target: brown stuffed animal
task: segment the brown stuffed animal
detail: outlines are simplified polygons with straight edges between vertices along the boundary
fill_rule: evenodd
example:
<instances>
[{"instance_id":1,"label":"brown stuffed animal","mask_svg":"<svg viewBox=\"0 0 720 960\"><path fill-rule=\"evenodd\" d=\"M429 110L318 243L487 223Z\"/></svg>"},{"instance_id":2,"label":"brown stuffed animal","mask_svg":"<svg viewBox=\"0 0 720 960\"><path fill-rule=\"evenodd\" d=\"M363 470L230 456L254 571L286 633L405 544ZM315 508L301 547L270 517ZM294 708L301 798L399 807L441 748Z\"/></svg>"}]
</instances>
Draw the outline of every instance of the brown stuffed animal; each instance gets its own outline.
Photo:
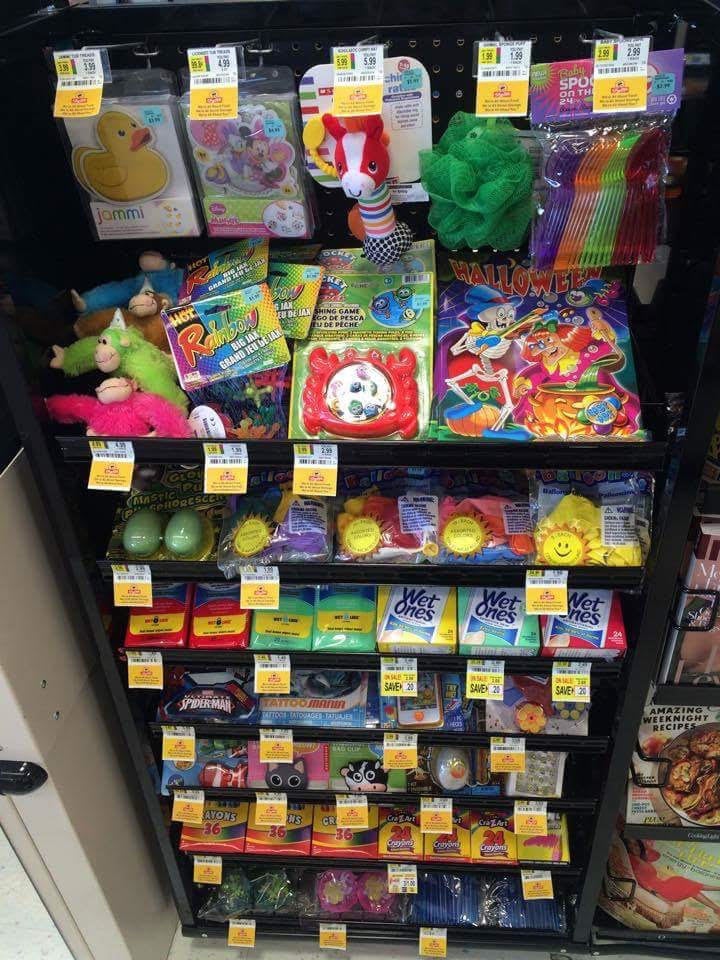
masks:
<instances>
[{"instance_id":1,"label":"brown stuffed animal","mask_svg":"<svg viewBox=\"0 0 720 960\"><path fill-rule=\"evenodd\" d=\"M159 294L152 291L146 291L138 294L131 299L128 308L111 308L99 310L79 316L73 326L73 330L78 338L100 335L110 325L114 318L117 326L119 312L126 328L134 327L142 333L147 341L162 350L169 353L170 350L160 312L171 305L170 298L163 294Z\"/></svg>"}]
</instances>

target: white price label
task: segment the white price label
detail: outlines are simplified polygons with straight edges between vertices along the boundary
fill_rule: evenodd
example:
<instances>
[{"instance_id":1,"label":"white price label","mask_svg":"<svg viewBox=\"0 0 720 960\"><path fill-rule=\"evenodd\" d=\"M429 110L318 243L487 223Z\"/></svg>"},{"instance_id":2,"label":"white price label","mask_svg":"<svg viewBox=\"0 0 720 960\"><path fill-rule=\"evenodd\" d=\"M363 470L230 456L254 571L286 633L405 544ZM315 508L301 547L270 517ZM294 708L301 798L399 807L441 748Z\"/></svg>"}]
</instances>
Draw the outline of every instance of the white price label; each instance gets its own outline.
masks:
<instances>
[{"instance_id":1,"label":"white price label","mask_svg":"<svg viewBox=\"0 0 720 960\"><path fill-rule=\"evenodd\" d=\"M591 665L586 663L555 661L552 668L552 702L590 703L591 673Z\"/></svg>"},{"instance_id":2,"label":"white price label","mask_svg":"<svg viewBox=\"0 0 720 960\"><path fill-rule=\"evenodd\" d=\"M122 492L130 492L135 459L133 444L129 441L102 441L90 440L89 444L92 458L88 483L88 490L110 490Z\"/></svg>"},{"instance_id":3,"label":"white price label","mask_svg":"<svg viewBox=\"0 0 720 960\"><path fill-rule=\"evenodd\" d=\"M203 443L205 459L204 474L204 492L230 495L237 494L245 494L247 490L248 470L248 460L247 445L243 443Z\"/></svg>"},{"instance_id":4,"label":"white price label","mask_svg":"<svg viewBox=\"0 0 720 960\"><path fill-rule=\"evenodd\" d=\"M280 585L279 570L277 566L245 566L241 568L240 605L243 609L278 609L280 600Z\"/></svg>"},{"instance_id":5,"label":"white price label","mask_svg":"<svg viewBox=\"0 0 720 960\"><path fill-rule=\"evenodd\" d=\"M53 115L66 119L91 117L99 113L105 79L103 64L103 52L107 58L106 50L98 49L85 49L53 52L57 81Z\"/></svg>"},{"instance_id":6,"label":"white price label","mask_svg":"<svg viewBox=\"0 0 720 960\"><path fill-rule=\"evenodd\" d=\"M386 697L397 696L416 696L418 688L417 679L418 674L416 658L391 658L381 657L381 695Z\"/></svg>"},{"instance_id":7,"label":"white price label","mask_svg":"<svg viewBox=\"0 0 720 960\"><path fill-rule=\"evenodd\" d=\"M392 894L418 894L418 885L417 866L413 863L390 863L387 865L388 877L388 891Z\"/></svg>"},{"instance_id":8,"label":"white price label","mask_svg":"<svg viewBox=\"0 0 720 960\"><path fill-rule=\"evenodd\" d=\"M527 112L531 53L531 41L481 41L476 44L476 116L525 116Z\"/></svg>"},{"instance_id":9,"label":"white price label","mask_svg":"<svg viewBox=\"0 0 720 960\"><path fill-rule=\"evenodd\" d=\"M478 699L502 701L504 696L504 661L492 660L479 660L471 659L467 661L466 684L466 694L469 699Z\"/></svg>"},{"instance_id":10,"label":"white price label","mask_svg":"<svg viewBox=\"0 0 720 960\"><path fill-rule=\"evenodd\" d=\"M112 564L114 605L118 607L153 607L151 567L149 565L125 564Z\"/></svg>"},{"instance_id":11,"label":"white price label","mask_svg":"<svg viewBox=\"0 0 720 960\"><path fill-rule=\"evenodd\" d=\"M164 685L162 653L153 651L126 650L128 669L128 688L133 689L163 689Z\"/></svg>"},{"instance_id":12,"label":"white price label","mask_svg":"<svg viewBox=\"0 0 720 960\"><path fill-rule=\"evenodd\" d=\"M291 664L289 655L273 655L255 654L254 659L255 668L254 675L254 692L262 694L273 694L286 695L290 693L291 677Z\"/></svg>"}]
</instances>

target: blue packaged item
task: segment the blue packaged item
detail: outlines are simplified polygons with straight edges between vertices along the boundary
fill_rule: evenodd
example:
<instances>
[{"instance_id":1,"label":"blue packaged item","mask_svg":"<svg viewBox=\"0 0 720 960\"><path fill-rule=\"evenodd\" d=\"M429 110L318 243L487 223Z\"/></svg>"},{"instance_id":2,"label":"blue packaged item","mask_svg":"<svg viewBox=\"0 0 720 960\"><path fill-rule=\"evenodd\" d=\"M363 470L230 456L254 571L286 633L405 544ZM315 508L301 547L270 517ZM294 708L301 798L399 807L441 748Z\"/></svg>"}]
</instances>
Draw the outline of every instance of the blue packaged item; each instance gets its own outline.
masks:
<instances>
[{"instance_id":1,"label":"blue packaged item","mask_svg":"<svg viewBox=\"0 0 720 960\"><path fill-rule=\"evenodd\" d=\"M533 929L551 931L560 934L565 933L567 928L564 902L561 898L549 899L527 900L523 899L520 878L515 876L486 876L480 880L479 900L480 906L480 925L508 929Z\"/></svg>"},{"instance_id":2,"label":"blue packaged item","mask_svg":"<svg viewBox=\"0 0 720 960\"><path fill-rule=\"evenodd\" d=\"M248 763L246 743L230 740L201 738L196 740L196 760L191 764L185 761L176 762L167 760L163 761L161 788L162 795L172 795L172 788L245 788L247 784L247 773Z\"/></svg>"},{"instance_id":3,"label":"blue packaged item","mask_svg":"<svg viewBox=\"0 0 720 960\"><path fill-rule=\"evenodd\" d=\"M368 689L368 672L299 669L292 672L290 693L286 695L260 695L260 724L272 726L313 726L333 728L361 728L365 727Z\"/></svg>"},{"instance_id":4,"label":"blue packaged item","mask_svg":"<svg viewBox=\"0 0 720 960\"><path fill-rule=\"evenodd\" d=\"M468 926L479 926L481 921L479 897L479 879L471 874L455 875L448 873L418 871L418 893L410 898L410 922L414 924L441 927Z\"/></svg>"},{"instance_id":5,"label":"blue packaged item","mask_svg":"<svg viewBox=\"0 0 720 960\"><path fill-rule=\"evenodd\" d=\"M181 725L187 722L203 722L233 724L251 724L257 721L258 701L250 691L252 687L252 670L241 671L189 672L183 666L171 670L157 713L157 721Z\"/></svg>"}]
</instances>

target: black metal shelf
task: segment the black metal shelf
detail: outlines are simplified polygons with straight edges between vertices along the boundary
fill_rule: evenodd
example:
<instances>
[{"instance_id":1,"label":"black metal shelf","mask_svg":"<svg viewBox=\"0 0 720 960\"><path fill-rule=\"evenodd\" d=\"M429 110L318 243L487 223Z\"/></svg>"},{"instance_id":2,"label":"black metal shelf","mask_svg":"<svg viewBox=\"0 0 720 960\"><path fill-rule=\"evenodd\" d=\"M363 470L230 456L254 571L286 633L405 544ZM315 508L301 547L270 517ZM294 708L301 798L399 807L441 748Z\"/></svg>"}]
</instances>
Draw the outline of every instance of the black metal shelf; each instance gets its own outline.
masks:
<instances>
[{"instance_id":1,"label":"black metal shelf","mask_svg":"<svg viewBox=\"0 0 720 960\"><path fill-rule=\"evenodd\" d=\"M700 825L693 827L685 827L665 825L625 824L623 834L628 838L676 841L711 842L720 843L720 828L704 827Z\"/></svg>"},{"instance_id":2,"label":"black metal shelf","mask_svg":"<svg viewBox=\"0 0 720 960\"><path fill-rule=\"evenodd\" d=\"M345 869L352 866L358 869L386 869L388 862L395 862L391 858L380 860L362 858L326 857L313 855L305 856L289 856L282 854L230 854L222 852L218 854L224 862L230 862L252 866L259 865L267 867L275 861L283 866L313 869L341 868ZM414 861L419 870L447 873L488 873L519 874L521 870L549 870L555 877L574 878L581 876L581 868L572 864L555 863L544 861L523 861L522 865L458 862L450 860L441 862ZM195 851L180 851L192 857Z\"/></svg>"},{"instance_id":3,"label":"black metal shelf","mask_svg":"<svg viewBox=\"0 0 720 960\"><path fill-rule=\"evenodd\" d=\"M418 805L422 797L438 797L451 798L460 806L475 809L512 809L516 800L529 799L536 800L540 798L497 796L485 796L436 792L432 794L415 794L391 791L383 794L363 794L369 803L399 805ZM548 812L588 815L593 813L598 802L592 798L569 798L546 799ZM258 793L263 793L264 789L240 788L201 788L206 798L254 801ZM296 802L334 803L337 795L344 792L329 790L296 790L286 792L289 801ZM169 787L174 792L188 787Z\"/></svg>"},{"instance_id":4,"label":"black metal shelf","mask_svg":"<svg viewBox=\"0 0 720 960\"><path fill-rule=\"evenodd\" d=\"M615 927L601 923L593 928L592 943L592 955L617 955L621 957L636 954L646 956L650 953L656 956L708 956L716 958L720 955L720 935L684 932L673 932L661 930L635 930L619 926Z\"/></svg>"},{"instance_id":5,"label":"black metal shelf","mask_svg":"<svg viewBox=\"0 0 720 960\"><path fill-rule=\"evenodd\" d=\"M318 937L319 923L338 920L346 924L349 941L412 942L417 944L420 924L370 921L347 918L343 915L338 918L331 917L315 918L307 917L261 916L256 919L256 933L285 937ZM448 927L448 945L464 945L507 950L508 946L514 944L523 949L551 953L561 950L567 951L567 940L552 931L532 929L510 929L466 927ZM197 924L182 926L183 936L207 938L227 938L227 925L200 920Z\"/></svg>"},{"instance_id":6,"label":"black metal shelf","mask_svg":"<svg viewBox=\"0 0 720 960\"><path fill-rule=\"evenodd\" d=\"M398 731L387 731L377 728L322 728L305 726L269 725L264 727L191 722L183 719L178 725L193 727L197 738L241 740L259 740L260 729L291 729L296 740L310 742L381 742L385 733ZM603 754L608 750L609 738L601 736L559 736L529 734L524 737L527 750L554 751L589 754ZM491 736L502 736L513 738L520 735L493 733L461 733L450 731L417 731L418 745L457 745L461 739L463 747L489 747ZM153 735L161 737L163 727L175 725L170 722L149 721L148 726Z\"/></svg>"},{"instance_id":7,"label":"black metal shelf","mask_svg":"<svg viewBox=\"0 0 720 960\"><path fill-rule=\"evenodd\" d=\"M159 652L164 664L253 665L255 654L282 652L241 649L219 650L143 646L131 648L121 648L118 652L121 659L125 659L126 649L141 652ZM622 670L622 661L578 660L571 656L559 658L486 656L480 659L503 660L506 674L526 674L546 676L552 674L552 666L555 660L577 662L591 666L591 682L618 678ZM380 670L382 655L378 653L343 654L330 651L322 652L300 652L288 651L292 667L331 667L338 669ZM438 655L416 656L418 670L451 671L465 672L468 659L474 659L463 655Z\"/></svg>"},{"instance_id":8,"label":"black metal shelf","mask_svg":"<svg viewBox=\"0 0 720 960\"><path fill-rule=\"evenodd\" d=\"M653 697L653 703L660 705L680 705L697 706L720 707L720 685L684 685L661 684L656 687Z\"/></svg>"},{"instance_id":9,"label":"black metal shelf","mask_svg":"<svg viewBox=\"0 0 720 960\"><path fill-rule=\"evenodd\" d=\"M523 586L527 569L547 569L543 567L504 564L490 565L443 565L421 564L416 565L351 563L288 563L279 565L281 583L300 584L345 583L455 585L465 586L501 584L505 586ZM644 567L619 567L588 566L568 568L568 583L573 586L628 590L638 590L644 581ZM159 581L222 581L226 579L213 560L195 562L191 561L137 561L150 565L152 579ZM102 558L96 562L104 580L112 580L112 563L128 563L127 559L112 559Z\"/></svg>"},{"instance_id":10,"label":"black metal shelf","mask_svg":"<svg viewBox=\"0 0 720 960\"><path fill-rule=\"evenodd\" d=\"M488 441L464 443L421 441L405 441L398 443L363 441L338 441L340 466L354 467L371 466L423 466L441 468L475 467L580 469L661 470L667 453L667 443L663 441L636 442L616 441L594 442L564 442L538 441L531 443ZM204 458L202 440L188 440L127 437L134 447L136 463L201 463ZM292 467L294 440L247 440L249 466ZM88 438L83 436L59 436L55 439L66 462L88 462L91 458Z\"/></svg>"}]
</instances>

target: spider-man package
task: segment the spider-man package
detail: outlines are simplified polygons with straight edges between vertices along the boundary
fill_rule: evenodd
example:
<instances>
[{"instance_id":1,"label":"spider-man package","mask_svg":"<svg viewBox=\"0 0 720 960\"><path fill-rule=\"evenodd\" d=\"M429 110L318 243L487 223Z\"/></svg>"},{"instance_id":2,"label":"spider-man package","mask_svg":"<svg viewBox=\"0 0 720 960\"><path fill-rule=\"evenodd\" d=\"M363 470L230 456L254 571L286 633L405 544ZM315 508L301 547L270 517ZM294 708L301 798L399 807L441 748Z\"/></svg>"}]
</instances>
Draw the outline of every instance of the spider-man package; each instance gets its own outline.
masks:
<instances>
[{"instance_id":1,"label":"spider-man package","mask_svg":"<svg viewBox=\"0 0 720 960\"><path fill-rule=\"evenodd\" d=\"M622 286L596 269L555 272L534 270L525 262L498 255L483 263L449 259L452 281L440 292L435 373L434 435L440 440L549 440L646 439L640 420L640 408Z\"/></svg>"}]
</instances>

